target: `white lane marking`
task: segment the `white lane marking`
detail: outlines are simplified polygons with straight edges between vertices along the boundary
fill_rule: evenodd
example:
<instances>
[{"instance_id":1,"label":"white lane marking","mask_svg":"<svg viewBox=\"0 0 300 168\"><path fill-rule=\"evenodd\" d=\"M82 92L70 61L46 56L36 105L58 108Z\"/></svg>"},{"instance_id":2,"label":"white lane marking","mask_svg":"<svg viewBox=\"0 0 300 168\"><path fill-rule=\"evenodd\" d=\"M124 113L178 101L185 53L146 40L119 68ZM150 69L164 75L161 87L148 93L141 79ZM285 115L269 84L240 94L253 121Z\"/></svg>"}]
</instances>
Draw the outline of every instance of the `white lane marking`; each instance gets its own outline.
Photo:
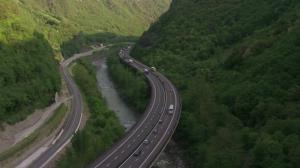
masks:
<instances>
[{"instance_id":1,"label":"white lane marking","mask_svg":"<svg viewBox=\"0 0 300 168\"><path fill-rule=\"evenodd\" d=\"M42 164L40 168L44 168L48 163L50 161L65 147L71 140L73 136L73 134L60 148L43 163L43 166Z\"/></svg>"},{"instance_id":2,"label":"white lane marking","mask_svg":"<svg viewBox=\"0 0 300 168\"><path fill-rule=\"evenodd\" d=\"M80 118L79 123L75 131L76 134L79 129L81 124L81 120L82 120L83 115L82 112Z\"/></svg>"},{"instance_id":3,"label":"white lane marking","mask_svg":"<svg viewBox=\"0 0 300 168\"><path fill-rule=\"evenodd\" d=\"M64 129L62 129L56 138L53 140L52 145L54 145L61 136L64 131Z\"/></svg>"},{"instance_id":4,"label":"white lane marking","mask_svg":"<svg viewBox=\"0 0 300 168\"><path fill-rule=\"evenodd\" d=\"M49 148L47 147L42 147L40 148L27 158L21 162L18 166L15 167L17 168L23 168L27 167L36 159Z\"/></svg>"}]
</instances>

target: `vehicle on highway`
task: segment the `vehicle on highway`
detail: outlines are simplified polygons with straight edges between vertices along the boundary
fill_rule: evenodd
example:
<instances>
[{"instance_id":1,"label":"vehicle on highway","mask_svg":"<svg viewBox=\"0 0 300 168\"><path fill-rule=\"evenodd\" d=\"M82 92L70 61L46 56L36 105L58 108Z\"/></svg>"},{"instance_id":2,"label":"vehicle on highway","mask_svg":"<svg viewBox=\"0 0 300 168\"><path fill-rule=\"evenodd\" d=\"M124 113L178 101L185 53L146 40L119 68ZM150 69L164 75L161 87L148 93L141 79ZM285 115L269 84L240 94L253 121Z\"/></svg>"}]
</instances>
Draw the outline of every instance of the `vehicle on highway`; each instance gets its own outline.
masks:
<instances>
[{"instance_id":1,"label":"vehicle on highway","mask_svg":"<svg viewBox=\"0 0 300 168\"><path fill-rule=\"evenodd\" d=\"M174 105L172 104L170 104L169 109L169 111L173 111L174 109Z\"/></svg>"},{"instance_id":2,"label":"vehicle on highway","mask_svg":"<svg viewBox=\"0 0 300 168\"><path fill-rule=\"evenodd\" d=\"M169 114L173 114L174 106L172 103L171 105L170 105L168 110Z\"/></svg>"},{"instance_id":3,"label":"vehicle on highway","mask_svg":"<svg viewBox=\"0 0 300 168\"><path fill-rule=\"evenodd\" d=\"M154 67L151 67L151 70L155 72L156 71L158 70Z\"/></svg>"},{"instance_id":4,"label":"vehicle on highway","mask_svg":"<svg viewBox=\"0 0 300 168\"><path fill-rule=\"evenodd\" d=\"M145 74L149 74L149 70L146 68L145 67L144 72Z\"/></svg>"},{"instance_id":5,"label":"vehicle on highway","mask_svg":"<svg viewBox=\"0 0 300 168\"><path fill-rule=\"evenodd\" d=\"M134 61L131 59L127 60L131 63Z\"/></svg>"},{"instance_id":6,"label":"vehicle on highway","mask_svg":"<svg viewBox=\"0 0 300 168\"><path fill-rule=\"evenodd\" d=\"M147 139L145 139L143 143L147 145L148 143L149 145L149 140Z\"/></svg>"},{"instance_id":7,"label":"vehicle on highway","mask_svg":"<svg viewBox=\"0 0 300 168\"><path fill-rule=\"evenodd\" d=\"M161 118L158 123L161 124L163 121Z\"/></svg>"},{"instance_id":8,"label":"vehicle on highway","mask_svg":"<svg viewBox=\"0 0 300 168\"><path fill-rule=\"evenodd\" d=\"M135 151L133 155L135 156L139 156L141 154L141 150L136 150L138 151Z\"/></svg>"},{"instance_id":9,"label":"vehicle on highway","mask_svg":"<svg viewBox=\"0 0 300 168\"><path fill-rule=\"evenodd\" d=\"M158 132L159 131L155 128L153 131L154 134L157 134Z\"/></svg>"}]
</instances>

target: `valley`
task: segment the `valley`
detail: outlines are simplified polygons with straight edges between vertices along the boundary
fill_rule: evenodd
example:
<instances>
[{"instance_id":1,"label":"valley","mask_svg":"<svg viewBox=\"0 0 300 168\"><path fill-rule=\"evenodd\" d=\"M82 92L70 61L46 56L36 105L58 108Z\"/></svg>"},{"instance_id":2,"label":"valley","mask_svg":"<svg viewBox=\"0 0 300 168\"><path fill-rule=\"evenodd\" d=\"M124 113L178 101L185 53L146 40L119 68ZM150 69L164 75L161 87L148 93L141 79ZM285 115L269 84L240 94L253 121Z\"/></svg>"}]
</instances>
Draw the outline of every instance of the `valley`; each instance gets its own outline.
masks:
<instances>
[{"instance_id":1,"label":"valley","mask_svg":"<svg viewBox=\"0 0 300 168\"><path fill-rule=\"evenodd\" d=\"M55 95L64 91L63 81L67 80L72 103L53 113L55 123L71 126L61 131L59 124L55 128L42 130L58 132L57 141L46 148L42 158L36 160L30 167L91 167L112 168L116 167L133 168L138 167L219 168L297 168L300 157L300 104L300 54L300 2L296 0L226 0L222 1L208 0L90 0L0 0L0 129L0 141L4 142L6 128L13 128L24 121L29 122L36 109L43 109L55 102ZM25 132L22 136L21 147L31 139L41 137L36 131ZM10 154L0 153L0 168L2 158L9 158ZM84 123L78 132L77 128L83 115ZM81 58L82 54L92 56ZM39 127L47 126L47 121ZM11 148L14 152L18 145Z\"/></svg>"}]
</instances>

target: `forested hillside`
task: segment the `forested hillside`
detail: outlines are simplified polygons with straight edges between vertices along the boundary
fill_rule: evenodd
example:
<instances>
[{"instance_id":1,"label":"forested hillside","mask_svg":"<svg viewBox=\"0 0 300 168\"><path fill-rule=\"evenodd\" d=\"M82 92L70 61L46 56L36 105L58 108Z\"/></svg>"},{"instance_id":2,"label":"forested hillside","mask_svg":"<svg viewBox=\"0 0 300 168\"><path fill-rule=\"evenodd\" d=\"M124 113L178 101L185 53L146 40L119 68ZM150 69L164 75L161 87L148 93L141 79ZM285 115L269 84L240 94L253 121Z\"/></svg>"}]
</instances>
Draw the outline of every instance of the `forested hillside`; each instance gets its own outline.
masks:
<instances>
[{"instance_id":1,"label":"forested hillside","mask_svg":"<svg viewBox=\"0 0 300 168\"><path fill-rule=\"evenodd\" d=\"M29 114L32 113L34 108L41 108L52 101L54 97L54 93L60 89L60 80L57 63L54 60L54 51L44 35L35 30L36 24L30 17L29 13L17 7L15 2L13 1L0 0L0 83L0 126L3 121L11 124L23 119Z\"/></svg>"},{"instance_id":2,"label":"forested hillside","mask_svg":"<svg viewBox=\"0 0 300 168\"><path fill-rule=\"evenodd\" d=\"M101 1L89 0L0 0L0 127L2 122L14 123L21 120L36 109L44 107L53 101L55 92L60 91L60 80L58 68L58 63L54 59L60 60L62 58L61 53L61 48L65 47L63 43L81 34L85 33L92 37L94 33L101 33L105 35L109 33L110 37L117 36L138 36L163 12L168 8L170 0L134 0L130 1L116 0L105 0ZM99 37L95 40L102 41Z\"/></svg>"},{"instance_id":3,"label":"forested hillside","mask_svg":"<svg viewBox=\"0 0 300 168\"><path fill-rule=\"evenodd\" d=\"M132 53L137 58L149 65L154 65L171 79L179 89L183 100L183 111L179 127L176 133L176 140L182 145L187 160L191 167L218 168L239 168L243 167L264 168L295 168L299 166L300 154L300 20L300 1L296 0L225 0L221 1L211 0L175 0L171 6L171 10L161 17L142 37Z\"/></svg>"}]
</instances>

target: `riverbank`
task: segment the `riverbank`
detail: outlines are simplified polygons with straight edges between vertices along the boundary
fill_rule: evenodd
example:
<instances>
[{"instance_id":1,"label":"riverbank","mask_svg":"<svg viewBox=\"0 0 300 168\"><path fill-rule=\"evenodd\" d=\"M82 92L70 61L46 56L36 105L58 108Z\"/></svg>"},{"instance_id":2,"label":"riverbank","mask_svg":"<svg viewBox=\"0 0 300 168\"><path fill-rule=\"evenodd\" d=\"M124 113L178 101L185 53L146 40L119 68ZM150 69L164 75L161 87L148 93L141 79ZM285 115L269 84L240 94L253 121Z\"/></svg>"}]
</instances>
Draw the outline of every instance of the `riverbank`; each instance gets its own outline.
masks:
<instances>
[{"instance_id":1,"label":"riverbank","mask_svg":"<svg viewBox=\"0 0 300 168\"><path fill-rule=\"evenodd\" d=\"M93 59L92 62L93 64L96 68L96 74L98 86L99 91L102 93L103 98L104 98L109 109L115 112L121 122L121 124L125 127L127 131L134 125L140 116L140 115L135 112L129 107L126 104L121 98L118 93L113 82L111 80L109 76L106 61L107 61L105 55L101 54L102 53L97 53Z\"/></svg>"}]
</instances>

